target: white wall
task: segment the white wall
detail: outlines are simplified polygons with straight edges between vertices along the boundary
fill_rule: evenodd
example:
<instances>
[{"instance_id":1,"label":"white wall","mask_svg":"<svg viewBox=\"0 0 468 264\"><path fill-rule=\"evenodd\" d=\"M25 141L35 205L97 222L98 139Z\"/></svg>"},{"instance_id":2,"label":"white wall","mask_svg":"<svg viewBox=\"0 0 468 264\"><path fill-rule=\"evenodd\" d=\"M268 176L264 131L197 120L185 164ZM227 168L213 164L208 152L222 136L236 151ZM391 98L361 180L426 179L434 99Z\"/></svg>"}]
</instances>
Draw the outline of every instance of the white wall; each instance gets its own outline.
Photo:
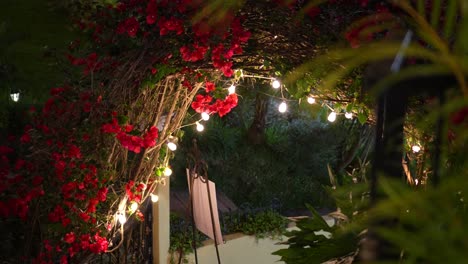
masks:
<instances>
[{"instance_id":1,"label":"white wall","mask_svg":"<svg viewBox=\"0 0 468 264\"><path fill-rule=\"evenodd\" d=\"M277 263L281 264L285 262L279 261L280 257L270 254L273 252L282 248L286 248L288 245L274 245L281 240L261 239L257 239L253 236L248 236L241 234L236 234L232 235L226 236L227 242L218 246L221 262L224 264L268 264ZM198 257L198 263L209 264L217 264L216 250L213 244L203 246L197 249ZM191 264L196 262L193 253L187 256L187 258Z\"/></svg>"}]
</instances>

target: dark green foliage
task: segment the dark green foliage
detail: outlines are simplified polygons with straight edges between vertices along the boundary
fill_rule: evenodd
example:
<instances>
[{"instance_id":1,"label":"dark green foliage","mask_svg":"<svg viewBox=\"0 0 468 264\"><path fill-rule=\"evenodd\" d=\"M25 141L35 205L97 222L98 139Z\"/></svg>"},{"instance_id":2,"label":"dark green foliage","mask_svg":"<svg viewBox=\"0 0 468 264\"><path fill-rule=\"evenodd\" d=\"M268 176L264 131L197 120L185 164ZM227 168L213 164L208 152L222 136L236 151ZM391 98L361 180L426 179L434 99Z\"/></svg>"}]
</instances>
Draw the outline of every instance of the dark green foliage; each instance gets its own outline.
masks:
<instances>
[{"instance_id":1,"label":"dark green foliage","mask_svg":"<svg viewBox=\"0 0 468 264\"><path fill-rule=\"evenodd\" d=\"M242 120L249 120L248 113L239 119L240 113L235 112L236 118L228 119L220 119L213 116L206 124L204 133L197 133L192 127L188 128L173 163L176 175L185 175L176 179L175 186L182 188L186 188L185 168L187 164L187 153L192 146L192 138L196 139L201 152L208 165L208 176L217 184L217 188L223 192L236 203L240 205L247 202L255 207L269 205L278 198L283 210L302 209L307 201L317 208L329 207L333 205L322 185L329 185L327 163L333 168L337 164L340 153L340 147L346 136L346 131L340 123L334 124L327 124L299 116L290 119L272 114L267 117L267 122L275 122L266 128L265 135L265 144L254 145L249 142L246 135L246 126L242 125Z\"/></svg>"},{"instance_id":2,"label":"dark green foliage","mask_svg":"<svg viewBox=\"0 0 468 264\"><path fill-rule=\"evenodd\" d=\"M330 227L316 211L311 206L307 206L313 215L313 217L301 219L297 223L298 230L294 230L285 234L289 238L287 242L289 248L276 251L272 254L281 256L281 260L289 264L293 263L298 264L321 263L336 257L345 255L355 251L357 244L357 236L352 233L339 233L339 226ZM324 235L316 232L321 230L331 233L332 235L329 239Z\"/></svg>"},{"instance_id":3,"label":"dark green foliage","mask_svg":"<svg viewBox=\"0 0 468 264\"><path fill-rule=\"evenodd\" d=\"M176 252L182 250L183 254L189 253L193 251L193 245L194 241L192 231L192 225L183 218L175 214L170 214L170 245L169 252ZM200 246L202 241L204 240L204 235L197 230L195 233L195 237L196 245Z\"/></svg>"},{"instance_id":4,"label":"dark green foliage","mask_svg":"<svg viewBox=\"0 0 468 264\"><path fill-rule=\"evenodd\" d=\"M272 210L266 210L251 214L244 214L237 212L228 213L223 215L222 228L226 234L241 232L248 235L253 235L259 238L271 237L272 238L278 237L284 234L289 221L278 213Z\"/></svg>"},{"instance_id":5,"label":"dark green foliage","mask_svg":"<svg viewBox=\"0 0 468 264\"><path fill-rule=\"evenodd\" d=\"M468 185L465 178L468 166L464 165L465 175L454 175L445 179L436 189L429 185L426 190L415 191L410 189L405 185L399 182L383 181L382 186L388 198L371 211L371 221L379 221L379 219L390 219L399 218L394 227L381 227L376 231L393 246L402 252L404 263L465 263L468 256L468 210L466 194L468 193Z\"/></svg>"}]
</instances>

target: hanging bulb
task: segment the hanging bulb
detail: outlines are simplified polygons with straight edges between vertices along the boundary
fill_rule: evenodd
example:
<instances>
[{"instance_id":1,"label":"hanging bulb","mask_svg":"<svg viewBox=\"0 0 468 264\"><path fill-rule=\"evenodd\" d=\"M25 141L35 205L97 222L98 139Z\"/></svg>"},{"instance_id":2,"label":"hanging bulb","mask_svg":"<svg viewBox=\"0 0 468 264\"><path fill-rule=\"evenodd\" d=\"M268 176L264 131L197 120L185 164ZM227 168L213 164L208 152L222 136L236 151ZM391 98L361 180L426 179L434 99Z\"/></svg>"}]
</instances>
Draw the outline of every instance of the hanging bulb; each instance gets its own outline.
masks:
<instances>
[{"instance_id":1,"label":"hanging bulb","mask_svg":"<svg viewBox=\"0 0 468 264\"><path fill-rule=\"evenodd\" d=\"M177 149L177 145L173 142L168 142L167 144L168 148L172 151L175 151Z\"/></svg>"},{"instance_id":2,"label":"hanging bulb","mask_svg":"<svg viewBox=\"0 0 468 264\"><path fill-rule=\"evenodd\" d=\"M314 104L316 101L314 97L310 96L307 97L307 102L310 104Z\"/></svg>"},{"instance_id":3,"label":"hanging bulb","mask_svg":"<svg viewBox=\"0 0 468 264\"><path fill-rule=\"evenodd\" d=\"M229 96L231 94L237 93L236 92L236 86L235 85L231 85L228 89Z\"/></svg>"},{"instance_id":4,"label":"hanging bulb","mask_svg":"<svg viewBox=\"0 0 468 264\"><path fill-rule=\"evenodd\" d=\"M130 210L131 212L135 212L138 208L138 204L136 202L132 202L130 206Z\"/></svg>"},{"instance_id":5,"label":"hanging bulb","mask_svg":"<svg viewBox=\"0 0 468 264\"><path fill-rule=\"evenodd\" d=\"M286 112L287 108L287 105L284 101L279 105L278 110L281 114L282 113Z\"/></svg>"},{"instance_id":6,"label":"hanging bulb","mask_svg":"<svg viewBox=\"0 0 468 264\"><path fill-rule=\"evenodd\" d=\"M347 112L346 111L345 116L347 119L352 119L353 116L352 113Z\"/></svg>"},{"instance_id":7,"label":"hanging bulb","mask_svg":"<svg viewBox=\"0 0 468 264\"><path fill-rule=\"evenodd\" d=\"M273 88L276 89L280 88L281 84L278 80L274 79L271 85L272 85Z\"/></svg>"},{"instance_id":8,"label":"hanging bulb","mask_svg":"<svg viewBox=\"0 0 468 264\"><path fill-rule=\"evenodd\" d=\"M163 175L168 177L172 175L172 170L168 167L167 166L164 170Z\"/></svg>"},{"instance_id":9,"label":"hanging bulb","mask_svg":"<svg viewBox=\"0 0 468 264\"><path fill-rule=\"evenodd\" d=\"M205 121L209 120L210 116L208 113L204 112L202 112L201 115L202 120L206 120Z\"/></svg>"},{"instance_id":10,"label":"hanging bulb","mask_svg":"<svg viewBox=\"0 0 468 264\"><path fill-rule=\"evenodd\" d=\"M196 127L197 131L202 132L204 130L204 126L198 122L196 122Z\"/></svg>"},{"instance_id":11,"label":"hanging bulb","mask_svg":"<svg viewBox=\"0 0 468 264\"><path fill-rule=\"evenodd\" d=\"M158 202L159 198L159 196L155 194L150 194L151 200L154 204L155 203Z\"/></svg>"},{"instance_id":12,"label":"hanging bulb","mask_svg":"<svg viewBox=\"0 0 468 264\"><path fill-rule=\"evenodd\" d=\"M415 153L418 153L421 149L421 147L417 145L413 145L412 147L412 151Z\"/></svg>"},{"instance_id":13,"label":"hanging bulb","mask_svg":"<svg viewBox=\"0 0 468 264\"><path fill-rule=\"evenodd\" d=\"M10 95L11 99L15 102L18 102L19 101L20 93L18 92L14 92L16 93L11 93Z\"/></svg>"},{"instance_id":14,"label":"hanging bulb","mask_svg":"<svg viewBox=\"0 0 468 264\"><path fill-rule=\"evenodd\" d=\"M331 112L328 117L329 118L327 118L329 122L334 122L336 119L337 114L335 112Z\"/></svg>"},{"instance_id":15,"label":"hanging bulb","mask_svg":"<svg viewBox=\"0 0 468 264\"><path fill-rule=\"evenodd\" d=\"M127 220L125 214L123 213L119 213L117 216L118 220L121 225L124 225L125 224Z\"/></svg>"}]
</instances>

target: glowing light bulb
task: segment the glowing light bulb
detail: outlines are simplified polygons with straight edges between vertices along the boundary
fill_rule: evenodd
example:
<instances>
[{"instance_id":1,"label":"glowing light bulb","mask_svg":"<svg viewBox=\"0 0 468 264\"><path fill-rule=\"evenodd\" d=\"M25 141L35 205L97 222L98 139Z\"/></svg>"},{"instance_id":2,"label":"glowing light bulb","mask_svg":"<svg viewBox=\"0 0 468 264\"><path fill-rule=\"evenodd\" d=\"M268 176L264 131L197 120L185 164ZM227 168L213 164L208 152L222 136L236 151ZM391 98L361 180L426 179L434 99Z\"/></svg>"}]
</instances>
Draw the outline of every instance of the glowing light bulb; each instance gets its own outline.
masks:
<instances>
[{"instance_id":1,"label":"glowing light bulb","mask_svg":"<svg viewBox=\"0 0 468 264\"><path fill-rule=\"evenodd\" d=\"M204 130L204 126L198 122L196 122L196 127L197 131L202 132Z\"/></svg>"},{"instance_id":2,"label":"glowing light bulb","mask_svg":"<svg viewBox=\"0 0 468 264\"><path fill-rule=\"evenodd\" d=\"M10 95L11 99L15 102L18 102L19 101L20 93L11 93Z\"/></svg>"},{"instance_id":3,"label":"glowing light bulb","mask_svg":"<svg viewBox=\"0 0 468 264\"><path fill-rule=\"evenodd\" d=\"M286 112L287 108L287 104L284 102L283 102L279 105L278 110L281 114L282 113Z\"/></svg>"},{"instance_id":4,"label":"glowing light bulb","mask_svg":"<svg viewBox=\"0 0 468 264\"><path fill-rule=\"evenodd\" d=\"M316 101L314 97L310 96L308 97L307 98L307 102L310 104L314 104Z\"/></svg>"},{"instance_id":5,"label":"glowing light bulb","mask_svg":"<svg viewBox=\"0 0 468 264\"><path fill-rule=\"evenodd\" d=\"M272 87L275 89L276 89L280 88L281 84L278 80L275 79L272 83Z\"/></svg>"},{"instance_id":6,"label":"glowing light bulb","mask_svg":"<svg viewBox=\"0 0 468 264\"><path fill-rule=\"evenodd\" d=\"M327 118L329 122L334 122L336 119L337 114L335 112L331 112L328 117L329 118Z\"/></svg>"},{"instance_id":7,"label":"glowing light bulb","mask_svg":"<svg viewBox=\"0 0 468 264\"><path fill-rule=\"evenodd\" d=\"M346 111L345 116L347 119L352 119L353 116L352 113L347 112Z\"/></svg>"},{"instance_id":8,"label":"glowing light bulb","mask_svg":"<svg viewBox=\"0 0 468 264\"><path fill-rule=\"evenodd\" d=\"M136 202L132 202L130 206L130 211L135 212L138 208L138 204Z\"/></svg>"},{"instance_id":9,"label":"glowing light bulb","mask_svg":"<svg viewBox=\"0 0 468 264\"><path fill-rule=\"evenodd\" d=\"M121 213L117 215L118 220L121 225L125 224L127 220L125 214Z\"/></svg>"},{"instance_id":10,"label":"glowing light bulb","mask_svg":"<svg viewBox=\"0 0 468 264\"><path fill-rule=\"evenodd\" d=\"M417 145L413 145L415 146L412 146L412 150L414 153L418 153L421 149L421 147Z\"/></svg>"},{"instance_id":11,"label":"glowing light bulb","mask_svg":"<svg viewBox=\"0 0 468 264\"><path fill-rule=\"evenodd\" d=\"M168 148L172 151L175 151L177 149L177 145L173 142L168 142L167 144Z\"/></svg>"},{"instance_id":12,"label":"glowing light bulb","mask_svg":"<svg viewBox=\"0 0 468 264\"><path fill-rule=\"evenodd\" d=\"M150 194L151 200L154 204L155 203L158 202L159 198L159 196L155 194Z\"/></svg>"},{"instance_id":13,"label":"glowing light bulb","mask_svg":"<svg viewBox=\"0 0 468 264\"><path fill-rule=\"evenodd\" d=\"M204 112L202 112L201 115L202 120L206 120L205 121L209 120L210 116L208 113Z\"/></svg>"},{"instance_id":14,"label":"glowing light bulb","mask_svg":"<svg viewBox=\"0 0 468 264\"><path fill-rule=\"evenodd\" d=\"M167 166L164 170L163 175L168 177L172 175L172 170L168 167Z\"/></svg>"},{"instance_id":15,"label":"glowing light bulb","mask_svg":"<svg viewBox=\"0 0 468 264\"><path fill-rule=\"evenodd\" d=\"M235 85L231 85L228 89L228 93L231 94L237 93L236 92L236 86Z\"/></svg>"}]
</instances>

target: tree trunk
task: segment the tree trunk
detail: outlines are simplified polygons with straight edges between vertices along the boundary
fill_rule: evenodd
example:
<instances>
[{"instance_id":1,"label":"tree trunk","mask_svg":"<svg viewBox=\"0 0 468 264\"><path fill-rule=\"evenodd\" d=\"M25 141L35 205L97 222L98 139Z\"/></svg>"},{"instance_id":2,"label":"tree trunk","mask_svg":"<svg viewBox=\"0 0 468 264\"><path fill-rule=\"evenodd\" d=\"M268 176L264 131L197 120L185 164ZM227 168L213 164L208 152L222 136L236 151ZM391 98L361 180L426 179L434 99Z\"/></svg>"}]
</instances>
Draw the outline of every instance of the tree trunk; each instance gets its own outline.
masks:
<instances>
[{"instance_id":1,"label":"tree trunk","mask_svg":"<svg viewBox=\"0 0 468 264\"><path fill-rule=\"evenodd\" d=\"M265 143L265 134L266 116L268 109L268 101L263 94L257 92L255 103L255 113L253 121L251 125L248 130L248 139L251 144L256 145L260 145Z\"/></svg>"}]
</instances>

